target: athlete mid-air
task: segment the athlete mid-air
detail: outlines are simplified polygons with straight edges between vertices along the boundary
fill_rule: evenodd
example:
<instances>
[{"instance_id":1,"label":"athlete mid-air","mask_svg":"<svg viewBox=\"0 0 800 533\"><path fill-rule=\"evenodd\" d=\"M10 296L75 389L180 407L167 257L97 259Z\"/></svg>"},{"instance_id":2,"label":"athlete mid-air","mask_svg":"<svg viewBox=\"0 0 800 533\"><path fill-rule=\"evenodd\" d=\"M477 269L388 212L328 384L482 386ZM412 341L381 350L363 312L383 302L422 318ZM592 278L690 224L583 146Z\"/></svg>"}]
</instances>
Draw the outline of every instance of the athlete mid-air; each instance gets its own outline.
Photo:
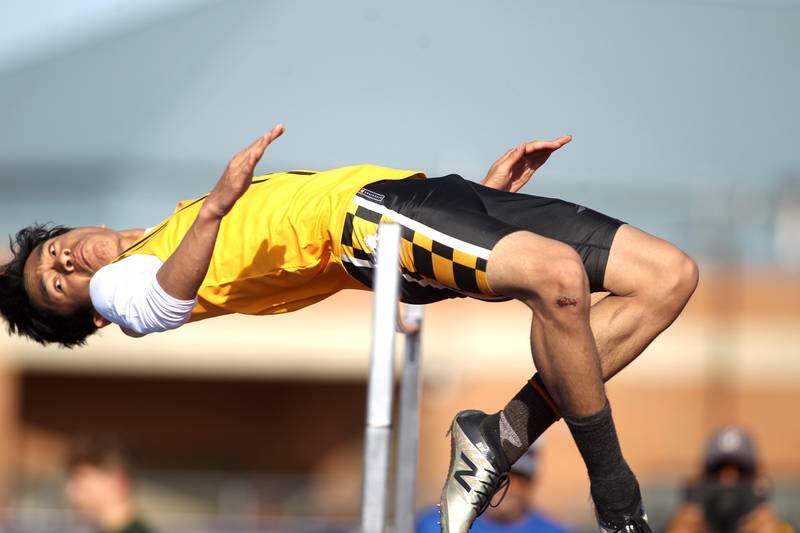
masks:
<instances>
[{"instance_id":1,"label":"athlete mid-air","mask_svg":"<svg viewBox=\"0 0 800 533\"><path fill-rule=\"evenodd\" d=\"M288 312L310 305L346 288L371 288L378 223L387 219L402 225L401 259L403 302L424 303L465 296L489 300L518 299L532 311L531 348L537 372L500 412L462 411L453 418L451 460L441 499L441 524L444 532L465 532L506 480L509 468L550 425L563 416L587 467L598 524L603 532L649 532L636 478L623 457L603 383L636 358L650 342L676 319L698 284L696 263L674 246L622 222L571 202L516 193L551 154L571 140L570 136L518 145L496 161L480 184L452 175L428 179L420 172L361 165L321 172L297 171L253 177L254 169L267 147L285 131L280 124L233 158L212 191L202 198L183 203L159 225L149 229L112 230L105 227L68 228L34 225L19 231L12 241L13 258L0 271L0 311L12 331L44 344L79 345L100 328L115 323L132 337L173 329L189 322L230 313L269 314ZM592 306L590 292L610 293Z\"/></svg>"}]
</instances>

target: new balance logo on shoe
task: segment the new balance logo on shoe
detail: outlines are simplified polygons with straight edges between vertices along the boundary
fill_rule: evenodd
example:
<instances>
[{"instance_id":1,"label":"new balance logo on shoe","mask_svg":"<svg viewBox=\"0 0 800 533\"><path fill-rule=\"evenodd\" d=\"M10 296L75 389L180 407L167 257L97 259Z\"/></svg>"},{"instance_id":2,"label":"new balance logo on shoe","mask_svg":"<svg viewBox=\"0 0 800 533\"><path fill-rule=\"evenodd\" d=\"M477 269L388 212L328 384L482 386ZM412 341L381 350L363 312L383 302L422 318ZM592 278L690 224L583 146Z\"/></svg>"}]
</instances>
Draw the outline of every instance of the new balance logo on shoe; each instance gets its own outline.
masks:
<instances>
[{"instance_id":1,"label":"new balance logo on shoe","mask_svg":"<svg viewBox=\"0 0 800 533\"><path fill-rule=\"evenodd\" d=\"M461 470L455 471L453 476L460 485L464 488L467 493L471 492L472 488L463 477L468 476L475 477L477 474L477 468L475 464L462 452L460 456L461 459L470 470Z\"/></svg>"}]
</instances>

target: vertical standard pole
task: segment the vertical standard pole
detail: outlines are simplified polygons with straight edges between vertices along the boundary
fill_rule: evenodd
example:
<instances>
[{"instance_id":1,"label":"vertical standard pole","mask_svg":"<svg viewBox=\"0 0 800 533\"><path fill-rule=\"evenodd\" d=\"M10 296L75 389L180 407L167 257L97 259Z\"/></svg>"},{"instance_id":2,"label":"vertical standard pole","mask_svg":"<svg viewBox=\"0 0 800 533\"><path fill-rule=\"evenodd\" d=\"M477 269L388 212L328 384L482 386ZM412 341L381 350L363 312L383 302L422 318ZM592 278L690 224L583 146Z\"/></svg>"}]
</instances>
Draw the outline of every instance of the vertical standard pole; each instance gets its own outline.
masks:
<instances>
[{"instance_id":1,"label":"vertical standard pole","mask_svg":"<svg viewBox=\"0 0 800 533\"><path fill-rule=\"evenodd\" d=\"M400 245L400 226L396 224L381 224L378 231L378 245L374 284L373 333L368 388L367 418L365 436L364 479L362 497L362 533L384 533L386 512L393 387L394 355L394 338L399 287L399 276L398 269Z\"/></svg>"},{"instance_id":2,"label":"vertical standard pole","mask_svg":"<svg viewBox=\"0 0 800 533\"><path fill-rule=\"evenodd\" d=\"M421 381L420 340L423 306L410 305L405 308L405 322L412 327L405 335L405 344L400 397L395 486L395 501L394 512L396 533L413 533L415 521L416 468L417 464L420 388Z\"/></svg>"}]
</instances>

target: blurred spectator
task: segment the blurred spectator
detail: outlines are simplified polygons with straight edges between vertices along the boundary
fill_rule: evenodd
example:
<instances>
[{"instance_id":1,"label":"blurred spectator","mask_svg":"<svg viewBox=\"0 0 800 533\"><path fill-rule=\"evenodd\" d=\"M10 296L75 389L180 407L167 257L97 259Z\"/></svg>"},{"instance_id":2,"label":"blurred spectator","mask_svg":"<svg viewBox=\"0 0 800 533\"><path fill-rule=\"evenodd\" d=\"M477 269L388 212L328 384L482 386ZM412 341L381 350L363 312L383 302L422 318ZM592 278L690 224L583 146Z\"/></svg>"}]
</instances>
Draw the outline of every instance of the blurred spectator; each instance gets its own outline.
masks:
<instances>
[{"instance_id":1,"label":"blurred spectator","mask_svg":"<svg viewBox=\"0 0 800 533\"><path fill-rule=\"evenodd\" d=\"M152 531L141 519L137 517L129 459L123 447L116 439L100 436L87 436L75 440L71 448L67 468L66 496L71 506L97 530L104 533L148 533Z\"/></svg>"},{"instance_id":2,"label":"blurred spectator","mask_svg":"<svg viewBox=\"0 0 800 533\"><path fill-rule=\"evenodd\" d=\"M554 522L535 509L531 501L537 485L538 461L538 446L535 442L527 451L512 467L510 474L510 484L504 498L496 507L490 507L476 520L471 529L471 533L511 533L515 532L536 533L567 533L568 530ZM434 507L423 512L418 519L415 533L440 533L438 508Z\"/></svg>"},{"instance_id":3,"label":"blurred spectator","mask_svg":"<svg viewBox=\"0 0 800 533\"><path fill-rule=\"evenodd\" d=\"M701 472L697 480L688 484L683 502L672 516L667 533L790 533L795 531L789 524L780 519L769 502L771 485L769 480L760 470L760 463L752 436L736 426L727 426L715 433L706 444Z\"/></svg>"}]
</instances>

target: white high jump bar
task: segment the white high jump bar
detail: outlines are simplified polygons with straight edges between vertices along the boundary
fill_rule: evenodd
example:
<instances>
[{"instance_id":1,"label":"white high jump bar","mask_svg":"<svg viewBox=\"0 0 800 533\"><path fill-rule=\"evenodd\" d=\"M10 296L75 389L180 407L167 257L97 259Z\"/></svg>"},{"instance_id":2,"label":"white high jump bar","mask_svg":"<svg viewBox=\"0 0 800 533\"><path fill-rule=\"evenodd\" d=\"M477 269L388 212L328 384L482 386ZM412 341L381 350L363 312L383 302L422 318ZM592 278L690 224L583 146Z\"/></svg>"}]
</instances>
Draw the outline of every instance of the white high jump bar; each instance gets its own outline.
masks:
<instances>
[{"instance_id":1,"label":"white high jump bar","mask_svg":"<svg viewBox=\"0 0 800 533\"><path fill-rule=\"evenodd\" d=\"M394 501L394 533L412 533L414 529L415 498L420 382L420 335L422 316L422 306L406 306L404 316L399 313L398 301L400 282L399 260L401 227L393 223L381 223L378 232L377 261L374 280L373 329L368 389L362 496L361 533L385 533L387 529L389 486L389 462L391 443L393 390L394 386L395 329L405 336L405 345L400 396L399 423L397 438Z\"/></svg>"}]
</instances>

